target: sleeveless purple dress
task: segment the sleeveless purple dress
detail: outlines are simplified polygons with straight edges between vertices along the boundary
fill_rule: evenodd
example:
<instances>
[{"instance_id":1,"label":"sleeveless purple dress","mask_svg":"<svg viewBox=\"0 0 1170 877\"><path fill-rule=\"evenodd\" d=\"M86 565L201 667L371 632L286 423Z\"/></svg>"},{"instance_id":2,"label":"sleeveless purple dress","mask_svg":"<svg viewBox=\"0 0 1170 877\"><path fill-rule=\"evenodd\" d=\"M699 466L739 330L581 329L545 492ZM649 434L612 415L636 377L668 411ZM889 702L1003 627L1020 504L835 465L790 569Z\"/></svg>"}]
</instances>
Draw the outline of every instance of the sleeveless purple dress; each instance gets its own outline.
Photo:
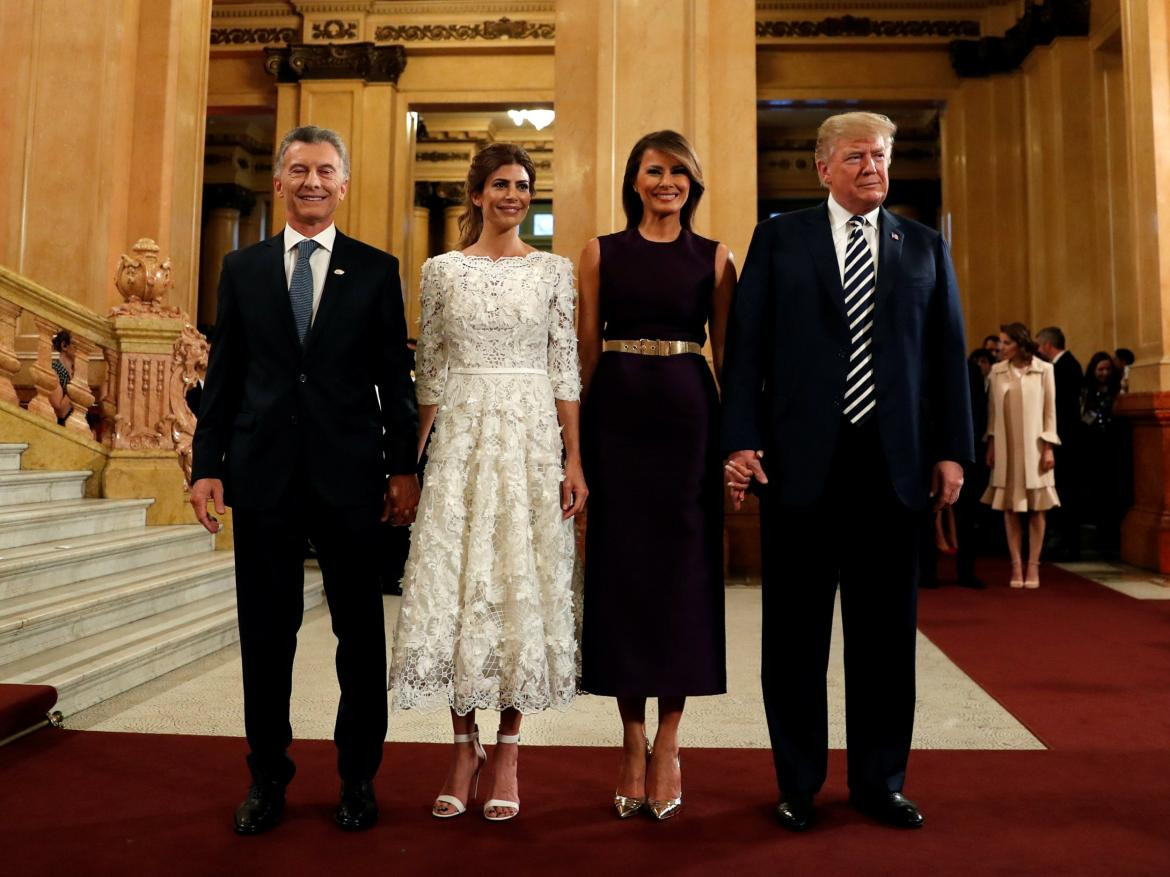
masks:
<instances>
[{"instance_id":1,"label":"sleeveless purple dress","mask_svg":"<svg viewBox=\"0 0 1170 877\"><path fill-rule=\"evenodd\" d=\"M583 462L589 488L582 649L582 689L595 694L624 697L713 695L726 692L723 565L723 476L718 440L718 396L708 364L700 353L660 357L604 351L594 375L582 413ZM650 242L635 229L600 237L600 310L604 339L658 339L703 342L712 303L716 242L684 230L673 243Z\"/></svg>"}]
</instances>

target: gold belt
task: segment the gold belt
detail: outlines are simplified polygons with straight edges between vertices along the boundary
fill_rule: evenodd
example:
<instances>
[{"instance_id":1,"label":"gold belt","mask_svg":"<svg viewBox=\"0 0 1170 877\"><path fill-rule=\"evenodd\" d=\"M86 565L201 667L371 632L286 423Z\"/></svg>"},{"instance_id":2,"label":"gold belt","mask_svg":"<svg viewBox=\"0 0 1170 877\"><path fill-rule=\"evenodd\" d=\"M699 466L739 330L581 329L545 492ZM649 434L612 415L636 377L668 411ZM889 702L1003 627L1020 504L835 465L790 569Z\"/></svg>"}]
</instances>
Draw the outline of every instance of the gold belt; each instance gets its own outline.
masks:
<instances>
[{"instance_id":1,"label":"gold belt","mask_svg":"<svg viewBox=\"0 0 1170 877\"><path fill-rule=\"evenodd\" d=\"M702 346L696 342L672 340L639 339L641 340L607 340L603 342L603 351L628 353L655 356L669 356L689 353L698 354L702 353Z\"/></svg>"}]
</instances>

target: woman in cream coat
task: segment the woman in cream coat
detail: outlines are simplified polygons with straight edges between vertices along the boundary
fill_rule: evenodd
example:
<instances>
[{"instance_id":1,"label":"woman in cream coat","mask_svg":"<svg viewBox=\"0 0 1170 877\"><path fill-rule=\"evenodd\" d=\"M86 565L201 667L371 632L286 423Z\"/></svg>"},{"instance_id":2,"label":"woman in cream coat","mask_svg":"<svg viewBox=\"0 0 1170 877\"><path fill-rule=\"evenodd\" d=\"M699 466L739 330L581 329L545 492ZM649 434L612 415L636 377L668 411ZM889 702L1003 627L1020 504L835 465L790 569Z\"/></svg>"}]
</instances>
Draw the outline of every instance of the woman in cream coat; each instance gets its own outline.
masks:
<instances>
[{"instance_id":1,"label":"woman in cream coat","mask_svg":"<svg viewBox=\"0 0 1170 877\"><path fill-rule=\"evenodd\" d=\"M1012 323L1001 326L1001 359L990 371L987 464L991 472L990 483L981 500L1004 513L1007 539L1012 566L1011 587L1039 588L1039 560L1045 532L1045 511L1060 504L1054 486L1054 446L1061 443L1056 431L1054 371L1052 365L1035 357L1036 345L1023 323ZM1026 577L1022 574L1020 513L1029 513L1029 554Z\"/></svg>"}]
</instances>

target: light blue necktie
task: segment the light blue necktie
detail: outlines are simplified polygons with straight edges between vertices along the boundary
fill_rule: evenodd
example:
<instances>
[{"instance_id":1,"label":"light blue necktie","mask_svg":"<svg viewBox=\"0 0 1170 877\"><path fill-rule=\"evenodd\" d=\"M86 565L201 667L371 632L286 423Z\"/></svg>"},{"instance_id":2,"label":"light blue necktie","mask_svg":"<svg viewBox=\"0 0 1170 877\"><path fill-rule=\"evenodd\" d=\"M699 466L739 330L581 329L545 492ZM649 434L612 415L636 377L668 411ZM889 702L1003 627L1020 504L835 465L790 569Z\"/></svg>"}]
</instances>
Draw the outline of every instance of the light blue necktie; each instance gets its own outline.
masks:
<instances>
[{"instance_id":1,"label":"light blue necktie","mask_svg":"<svg viewBox=\"0 0 1170 877\"><path fill-rule=\"evenodd\" d=\"M314 240L306 239L297 244L297 258L292 275L289 290L290 299L298 336L303 345L305 341L311 320L314 287L312 270L309 257L321 245Z\"/></svg>"}]
</instances>

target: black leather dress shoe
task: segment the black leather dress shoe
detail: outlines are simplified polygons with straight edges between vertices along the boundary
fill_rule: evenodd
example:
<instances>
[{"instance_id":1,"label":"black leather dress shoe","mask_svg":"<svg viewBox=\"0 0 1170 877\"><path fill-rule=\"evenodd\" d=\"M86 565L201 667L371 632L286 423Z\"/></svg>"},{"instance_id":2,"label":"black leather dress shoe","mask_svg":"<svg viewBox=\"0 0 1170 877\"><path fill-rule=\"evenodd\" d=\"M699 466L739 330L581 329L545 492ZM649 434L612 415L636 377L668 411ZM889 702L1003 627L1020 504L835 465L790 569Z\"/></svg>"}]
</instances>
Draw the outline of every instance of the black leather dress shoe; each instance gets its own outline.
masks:
<instances>
[{"instance_id":1,"label":"black leather dress shoe","mask_svg":"<svg viewBox=\"0 0 1170 877\"><path fill-rule=\"evenodd\" d=\"M925 821L916 804L898 792L887 792L870 795L851 793L850 798L851 806L874 819L899 828L914 829L921 828Z\"/></svg>"},{"instance_id":2,"label":"black leather dress shoe","mask_svg":"<svg viewBox=\"0 0 1170 877\"><path fill-rule=\"evenodd\" d=\"M979 578L973 576L971 577L962 577L957 580L957 584L961 587L972 589L985 589L985 583Z\"/></svg>"},{"instance_id":3,"label":"black leather dress shoe","mask_svg":"<svg viewBox=\"0 0 1170 877\"><path fill-rule=\"evenodd\" d=\"M790 831L799 832L806 830L815 822L815 812L811 797L797 796L784 796L777 807L776 814L781 825Z\"/></svg>"},{"instance_id":4,"label":"black leather dress shoe","mask_svg":"<svg viewBox=\"0 0 1170 877\"><path fill-rule=\"evenodd\" d=\"M340 802L334 816L335 822L343 829L349 831L358 831L367 829L376 823L378 816L378 808L372 782L368 781L342 781Z\"/></svg>"},{"instance_id":5,"label":"black leather dress shoe","mask_svg":"<svg viewBox=\"0 0 1170 877\"><path fill-rule=\"evenodd\" d=\"M235 813L235 831L242 835L256 835L269 830L278 824L283 814L285 803L285 787L281 784L269 782L255 782L250 787L244 801L240 804Z\"/></svg>"}]
</instances>

